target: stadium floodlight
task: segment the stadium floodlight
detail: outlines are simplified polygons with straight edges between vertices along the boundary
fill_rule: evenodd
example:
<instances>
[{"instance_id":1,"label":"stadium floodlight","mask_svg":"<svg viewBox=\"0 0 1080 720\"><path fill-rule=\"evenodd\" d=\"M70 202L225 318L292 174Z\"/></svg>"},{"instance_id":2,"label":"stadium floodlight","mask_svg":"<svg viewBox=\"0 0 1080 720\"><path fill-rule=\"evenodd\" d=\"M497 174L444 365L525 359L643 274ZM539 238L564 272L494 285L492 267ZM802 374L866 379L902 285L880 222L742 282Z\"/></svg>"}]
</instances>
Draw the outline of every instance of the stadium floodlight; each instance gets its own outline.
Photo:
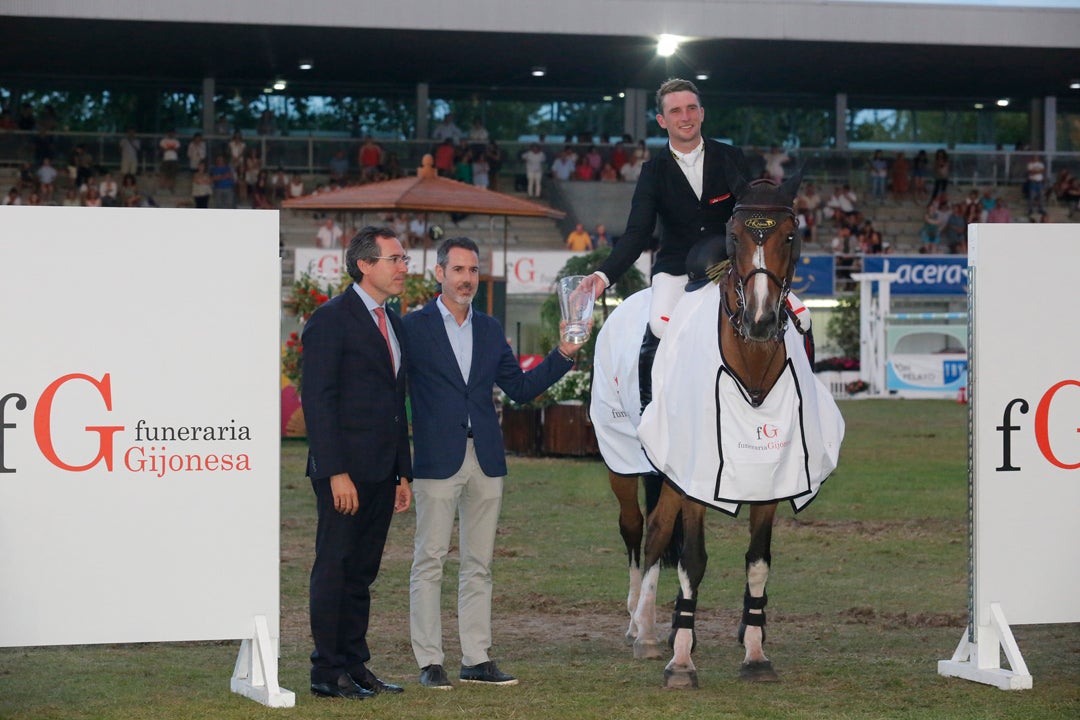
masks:
<instances>
[{"instance_id":1,"label":"stadium floodlight","mask_svg":"<svg viewBox=\"0 0 1080 720\"><path fill-rule=\"evenodd\" d=\"M281 78L277 78L273 83L273 89L278 91L282 91L286 89L287 85L286 81Z\"/></svg>"},{"instance_id":2,"label":"stadium floodlight","mask_svg":"<svg viewBox=\"0 0 1080 720\"><path fill-rule=\"evenodd\" d=\"M1008 107L1010 103L1009 98L1001 98L996 101L996 105L999 107Z\"/></svg>"},{"instance_id":3,"label":"stadium floodlight","mask_svg":"<svg viewBox=\"0 0 1080 720\"><path fill-rule=\"evenodd\" d=\"M542 66L534 66L531 71L531 75L534 77L544 77L546 74L546 68Z\"/></svg>"},{"instance_id":4,"label":"stadium floodlight","mask_svg":"<svg viewBox=\"0 0 1080 720\"><path fill-rule=\"evenodd\" d=\"M656 53L660 56L665 57L669 57L675 54L681 42L681 38L677 36L668 34L663 34L658 37Z\"/></svg>"},{"instance_id":5,"label":"stadium floodlight","mask_svg":"<svg viewBox=\"0 0 1080 720\"><path fill-rule=\"evenodd\" d=\"M300 60L298 66L300 70L305 71L313 69L314 64L313 60L309 58L305 58Z\"/></svg>"},{"instance_id":6,"label":"stadium floodlight","mask_svg":"<svg viewBox=\"0 0 1080 720\"><path fill-rule=\"evenodd\" d=\"M1070 83L1069 88L1075 90L1080 90L1080 80L1074 80Z\"/></svg>"},{"instance_id":7,"label":"stadium floodlight","mask_svg":"<svg viewBox=\"0 0 1080 720\"><path fill-rule=\"evenodd\" d=\"M708 70L698 70L695 76L695 79L701 81L707 81L710 76Z\"/></svg>"}]
</instances>

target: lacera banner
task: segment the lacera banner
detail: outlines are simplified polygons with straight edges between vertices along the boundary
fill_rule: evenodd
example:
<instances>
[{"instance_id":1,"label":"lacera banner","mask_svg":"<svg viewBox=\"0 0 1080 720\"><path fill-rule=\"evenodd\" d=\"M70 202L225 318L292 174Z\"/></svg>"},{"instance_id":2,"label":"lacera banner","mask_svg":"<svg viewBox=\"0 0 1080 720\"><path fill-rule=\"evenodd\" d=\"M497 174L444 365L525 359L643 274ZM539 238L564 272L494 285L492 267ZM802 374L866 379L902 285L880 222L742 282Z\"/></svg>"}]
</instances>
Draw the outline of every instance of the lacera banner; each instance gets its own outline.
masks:
<instances>
[{"instance_id":1,"label":"lacera banner","mask_svg":"<svg viewBox=\"0 0 1080 720\"><path fill-rule=\"evenodd\" d=\"M893 281L890 289L891 295L918 295L922 294L943 295L965 295L967 291L967 257L962 255L920 256L868 255L863 257L863 272L874 273L886 272L898 274L897 279Z\"/></svg>"},{"instance_id":2,"label":"lacera banner","mask_svg":"<svg viewBox=\"0 0 1080 720\"><path fill-rule=\"evenodd\" d=\"M280 271L277 212L53 207L0 207L0 312L4 334L0 372L0 646L251 638L254 616L265 615L273 638L278 636L279 379Z\"/></svg>"}]
</instances>

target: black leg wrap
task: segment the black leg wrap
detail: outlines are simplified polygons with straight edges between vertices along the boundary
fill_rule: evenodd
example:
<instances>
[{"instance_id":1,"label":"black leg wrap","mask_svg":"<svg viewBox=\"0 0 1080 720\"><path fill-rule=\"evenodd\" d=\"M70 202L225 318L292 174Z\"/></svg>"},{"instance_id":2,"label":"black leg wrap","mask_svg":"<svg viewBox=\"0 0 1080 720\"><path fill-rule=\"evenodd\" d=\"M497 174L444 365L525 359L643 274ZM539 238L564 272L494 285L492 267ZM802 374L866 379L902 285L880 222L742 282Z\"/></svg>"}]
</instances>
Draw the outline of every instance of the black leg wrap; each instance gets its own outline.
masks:
<instances>
[{"instance_id":1,"label":"black leg wrap","mask_svg":"<svg viewBox=\"0 0 1080 720\"><path fill-rule=\"evenodd\" d=\"M642 412L651 400L652 395L651 380L651 371L653 366L655 355L660 340L647 325L640 350L638 367L639 379L640 404Z\"/></svg>"},{"instance_id":2,"label":"black leg wrap","mask_svg":"<svg viewBox=\"0 0 1080 720\"><path fill-rule=\"evenodd\" d=\"M676 599L672 619L672 629L694 629L694 620L696 608L696 599L687 599L680 597Z\"/></svg>"},{"instance_id":3,"label":"black leg wrap","mask_svg":"<svg viewBox=\"0 0 1080 720\"><path fill-rule=\"evenodd\" d=\"M765 642L765 635L766 615L764 611L768 601L767 593L763 593L762 598L752 597L747 586L744 592L744 606L741 620L738 631L738 640L741 645L744 641L745 631L747 626L762 627L762 642ZM749 612L752 610L760 610L761 612L755 613Z\"/></svg>"}]
</instances>

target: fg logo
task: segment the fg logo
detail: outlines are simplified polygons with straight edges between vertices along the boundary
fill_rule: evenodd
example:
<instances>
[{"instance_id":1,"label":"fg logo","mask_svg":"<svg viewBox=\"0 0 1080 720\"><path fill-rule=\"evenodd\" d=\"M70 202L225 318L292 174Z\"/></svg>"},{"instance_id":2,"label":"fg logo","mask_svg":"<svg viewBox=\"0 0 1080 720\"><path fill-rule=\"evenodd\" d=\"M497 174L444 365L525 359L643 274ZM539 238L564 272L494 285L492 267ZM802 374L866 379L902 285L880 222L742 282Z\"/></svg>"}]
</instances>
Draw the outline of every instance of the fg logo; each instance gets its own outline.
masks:
<instances>
[{"instance_id":1,"label":"fg logo","mask_svg":"<svg viewBox=\"0 0 1080 720\"><path fill-rule=\"evenodd\" d=\"M1049 388L1040 399L1035 409L1034 424L1034 435L1039 452L1051 464L1061 469L1072 470L1080 468L1080 460L1071 463L1059 457L1060 446L1055 450L1051 440L1060 440L1068 435L1069 430L1074 436L1080 429L1076 425L1076 413L1071 414L1072 419L1062 431L1063 416L1080 406L1074 394L1071 404L1067 402L1068 394L1059 396L1065 388L1080 389L1080 380L1062 380ZM1013 465L1012 448L1012 435L1023 428L1018 424L1014 424L1014 409L1023 415L1029 412L1029 402L1023 398L1015 398L1005 405L1001 424L995 428L1002 436L1002 464L995 469L1000 472L1020 471L1021 467Z\"/></svg>"}]
</instances>

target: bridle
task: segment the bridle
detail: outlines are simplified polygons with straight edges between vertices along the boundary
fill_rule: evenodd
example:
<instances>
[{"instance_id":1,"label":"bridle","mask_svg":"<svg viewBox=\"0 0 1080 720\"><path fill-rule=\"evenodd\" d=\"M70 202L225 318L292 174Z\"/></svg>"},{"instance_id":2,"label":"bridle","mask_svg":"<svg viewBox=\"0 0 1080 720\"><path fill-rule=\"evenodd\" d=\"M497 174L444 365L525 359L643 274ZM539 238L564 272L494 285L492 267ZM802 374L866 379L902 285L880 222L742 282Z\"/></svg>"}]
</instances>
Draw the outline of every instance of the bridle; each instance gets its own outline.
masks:
<instances>
[{"instance_id":1,"label":"bridle","mask_svg":"<svg viewBox=\"0 0 1080 720\"><path fill-rule=\"evenodd\" d=\"M792 253L783 279L766 267L754 268L745 277L740 274L734 259L735 235L733 230L729 230L728 253L730 263L728 273L733 280L736 299L736 308L731 307L726 293L722 293L722 308L735 331L746 341L752 341L741 319L746 308L746 286L756 274L763 274L781 289L774 311L778 319L777 326L770 340L777 342L782 341L788 321L786 302L798 257L798 251ZM795 220L794 208L789 205L736 203L730 222L734 224L740 221L753 238L756 245L761 248L785 219ZM777 215L787 216L778 219Z\"/></svg>"}]
</instances>

